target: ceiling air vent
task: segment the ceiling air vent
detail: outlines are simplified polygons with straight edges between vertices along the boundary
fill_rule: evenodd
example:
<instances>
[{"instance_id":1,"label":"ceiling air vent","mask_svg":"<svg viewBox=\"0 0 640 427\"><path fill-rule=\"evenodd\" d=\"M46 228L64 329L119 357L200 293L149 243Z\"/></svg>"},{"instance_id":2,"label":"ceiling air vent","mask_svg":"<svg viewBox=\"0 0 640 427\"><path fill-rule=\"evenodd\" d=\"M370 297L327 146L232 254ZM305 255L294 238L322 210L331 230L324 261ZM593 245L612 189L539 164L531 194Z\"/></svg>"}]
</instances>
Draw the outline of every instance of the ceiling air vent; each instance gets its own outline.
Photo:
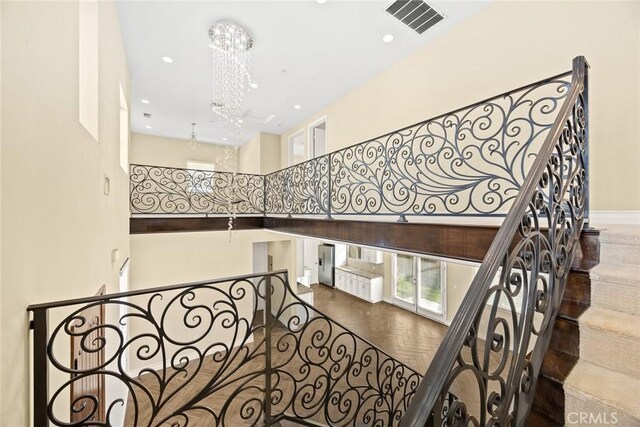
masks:
<instances>
[{"instance_id":1,"label":"ceiling air vent","mask_svg":"<svg viewBox=\"0 0 640 427\"><path fill-rule=\"evenodd\" d=\"M390 14L419 34L421 34L442 20L444 17L434 9L422 0L396 0L385 10Z\"/></svg>"}]
</instances>

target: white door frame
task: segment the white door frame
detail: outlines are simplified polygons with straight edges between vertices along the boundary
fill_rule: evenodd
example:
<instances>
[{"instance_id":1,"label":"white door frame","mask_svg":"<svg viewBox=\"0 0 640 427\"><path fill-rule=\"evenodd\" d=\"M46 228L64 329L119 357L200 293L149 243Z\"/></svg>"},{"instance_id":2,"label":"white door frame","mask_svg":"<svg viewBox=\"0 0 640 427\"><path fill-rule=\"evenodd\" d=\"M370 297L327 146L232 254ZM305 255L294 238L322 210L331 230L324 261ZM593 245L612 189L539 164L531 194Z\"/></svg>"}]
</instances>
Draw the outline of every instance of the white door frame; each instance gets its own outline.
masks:
<instances>
[{"instance_id":1,"label":"white door frame","mask_svg":"<svg viewBox=\"0 0 640 427\"><path fill-rule=\"evenodd\" d=\"M293 152L293 145L292 143L294 139L300 135L302 135L303 141L303 145L306 149L306 145L304 140L305 136L305 130L306 129L302 128L297 131L293 133L288 137L287 141L288 145L287 150L288 148L288 153L287 166L292 166L293 164L294 153ZM307 159L307 153L304 153L304 158Z\"/></svg>"},{"instance_id":2,"label":"white door frame","mask_svg":"<svg viewBox=\"0 0 640 427\"><path fill-rule=\"evenodd\" d=\"M325 126L325 145L326 153L323 154L329 154L328 143L328 137L327 139L328 131L328 124L327 117L326 115L310 123L307 127L307 159L311 159L314 152L313 147L313 129L320 124L324 122Z\"/></svg>"},{"instance_id":3,"label":"white door frame","mask_svg":"<svg viewBox=\"0 0 640 427\"><path fill-rule=\"evenodd\" d=\"M393 253L392 262L392 300L395 305L436 321L446 324L447 318L447 262L439 257L432 257L408 253L399 252ZM416 260L422 258L440 262L440 281L442 301L442 313L440 314L420 307L419 302L420 272ZM406 301L396 298L397 268L397 255L399 254L412 257L413 272L414 280L413 284L414 296L414 303L410 303Z\"/></svg>"}]
</instances>

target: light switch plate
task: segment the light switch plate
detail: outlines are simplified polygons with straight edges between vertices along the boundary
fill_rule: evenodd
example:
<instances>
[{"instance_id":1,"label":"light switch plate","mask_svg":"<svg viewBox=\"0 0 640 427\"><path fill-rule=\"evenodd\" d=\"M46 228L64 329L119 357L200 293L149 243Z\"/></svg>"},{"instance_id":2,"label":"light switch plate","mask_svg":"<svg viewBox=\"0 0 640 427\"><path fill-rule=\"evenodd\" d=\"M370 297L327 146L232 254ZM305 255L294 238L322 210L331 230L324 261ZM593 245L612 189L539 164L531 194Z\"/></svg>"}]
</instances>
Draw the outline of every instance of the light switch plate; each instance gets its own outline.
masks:
<instances>
[{"instance_id":1,"label":"light switch plate","mask_svg":"<svg viewBox=\"0 0 640 427\"><path fill-rule=\"evenodd\" d=\"M110 195L110 178L106 175L104 175L104 190L103 190L105 195Z\"/></svg>"}]
</instances>

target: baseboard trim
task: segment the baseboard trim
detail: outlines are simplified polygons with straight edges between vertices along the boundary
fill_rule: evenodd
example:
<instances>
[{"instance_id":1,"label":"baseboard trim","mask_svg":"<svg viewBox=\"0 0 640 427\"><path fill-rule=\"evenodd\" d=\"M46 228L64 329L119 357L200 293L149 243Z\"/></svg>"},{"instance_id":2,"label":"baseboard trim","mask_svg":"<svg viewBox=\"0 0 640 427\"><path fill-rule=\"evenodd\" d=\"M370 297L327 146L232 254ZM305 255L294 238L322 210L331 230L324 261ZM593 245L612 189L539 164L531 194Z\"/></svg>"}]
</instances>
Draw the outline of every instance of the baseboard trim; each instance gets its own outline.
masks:
<instances>
[{"instance_id":1,"label":"baseboard trim","mask_svg":"<svg viewBox=\"0 0 640 427\"><path fill-rule=\"evenodd\" d=\"M612 225L616 224L625 225L640 225L640 211L590 211L590 225Z\"/></svg>"}]
</instances>

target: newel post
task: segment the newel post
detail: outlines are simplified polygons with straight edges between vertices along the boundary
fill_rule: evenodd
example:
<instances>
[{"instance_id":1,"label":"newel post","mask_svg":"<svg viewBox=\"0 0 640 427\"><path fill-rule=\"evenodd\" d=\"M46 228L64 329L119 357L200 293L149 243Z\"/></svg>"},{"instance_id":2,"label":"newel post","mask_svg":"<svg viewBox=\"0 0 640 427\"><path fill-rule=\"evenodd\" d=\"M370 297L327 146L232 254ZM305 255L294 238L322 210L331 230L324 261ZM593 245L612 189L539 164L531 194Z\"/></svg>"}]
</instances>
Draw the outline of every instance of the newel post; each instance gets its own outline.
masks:
<instances>
[{"instance_id":1,"label":"newel post","mask_svg":"<svg viewBox=\"0 0 640 427\"><path fill-rule=\"evenodd\" d=\"M45 427L49 426L49 421L47 413L48 401L48 391L49 387L48 378L48 363L47 356L48 334L48 313L47 309L37 309L33 311L33 318L31 325L33 332L33 427Z\"/></svg>"}]
</instances>

